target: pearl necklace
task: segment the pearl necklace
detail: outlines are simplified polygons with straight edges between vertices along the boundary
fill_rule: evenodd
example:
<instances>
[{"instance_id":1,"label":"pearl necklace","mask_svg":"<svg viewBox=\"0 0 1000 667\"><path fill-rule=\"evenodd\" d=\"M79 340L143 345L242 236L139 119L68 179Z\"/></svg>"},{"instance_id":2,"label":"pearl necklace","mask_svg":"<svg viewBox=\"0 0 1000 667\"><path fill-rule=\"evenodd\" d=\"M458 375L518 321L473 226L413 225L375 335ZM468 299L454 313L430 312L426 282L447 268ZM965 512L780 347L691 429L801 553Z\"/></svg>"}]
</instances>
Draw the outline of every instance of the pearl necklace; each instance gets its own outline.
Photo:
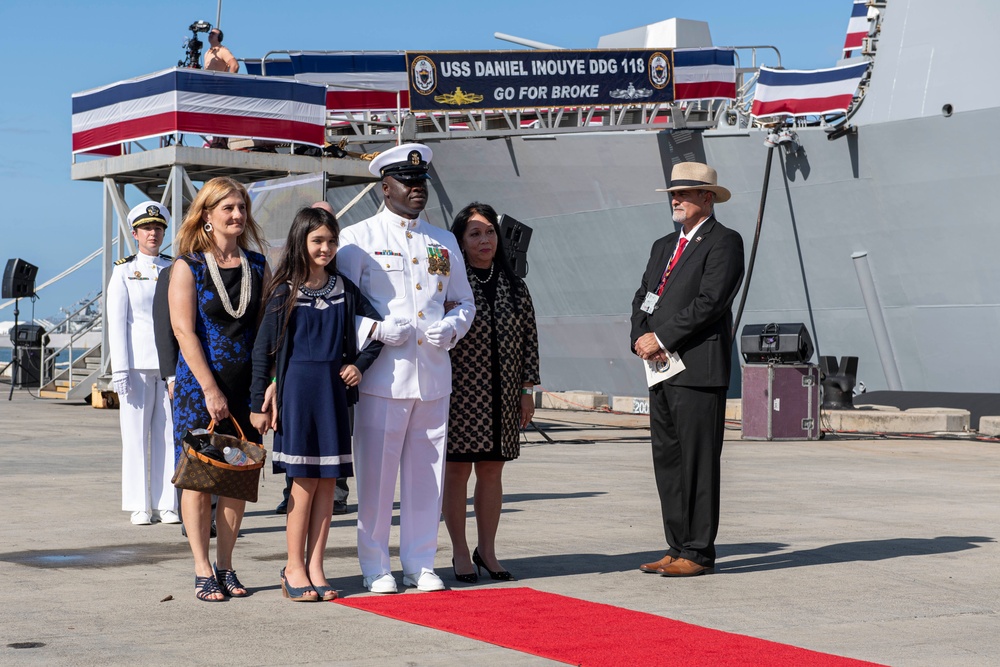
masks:
<instances>
[{"instance_id":1,"label":"pearl necklace","mask_svg":"<svg viewBox=\"0 0 1000 667\"><path fill-rule=\"evenodd\" d=\"M242 273L240 287L240 295L238 308L234 310L226 288L222 280L216 258L211 251L205 253L205 261L223 307L228 314L235 319L240 319L246 312L250 301L251 291L251 280L249 263L243 249L238 247L240 258L240 266Z\"/></svg>"},{"instance_id":2,"label":"pearl necklace","mask_svg":"<svg viewBox=\"0 0 1000 667\"><path fill-rule=\"evenodd\" d=\"M488 276L484 279L480 279L478 275L473 271L473 275L479 284L483 285L489 283L493 277L494 273L495 263L491 262L490 270Z\"/></svg>"}]
</instances>

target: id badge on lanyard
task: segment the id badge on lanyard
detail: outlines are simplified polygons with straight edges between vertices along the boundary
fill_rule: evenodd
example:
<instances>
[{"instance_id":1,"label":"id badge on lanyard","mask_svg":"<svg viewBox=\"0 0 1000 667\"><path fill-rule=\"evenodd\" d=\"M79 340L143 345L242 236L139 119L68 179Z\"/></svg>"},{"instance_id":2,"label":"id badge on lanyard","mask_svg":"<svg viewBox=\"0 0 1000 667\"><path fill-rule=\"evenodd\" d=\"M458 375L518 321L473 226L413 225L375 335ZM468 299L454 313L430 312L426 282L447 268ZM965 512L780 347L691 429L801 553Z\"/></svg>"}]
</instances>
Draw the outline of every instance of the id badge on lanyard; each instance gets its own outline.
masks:
<instances>
[{"instance_id":1,"label":"id badge on lanyard","mask_svg":"<svg viewBox=\"0 0 1000 667\"><path fill-rule=\"evenodd\" d=\"M655 292L648 292L640 308L644 312L648 314L652 314L654 310L656 302L658 301L659 297Z\"/></svg>"}]
</instances>

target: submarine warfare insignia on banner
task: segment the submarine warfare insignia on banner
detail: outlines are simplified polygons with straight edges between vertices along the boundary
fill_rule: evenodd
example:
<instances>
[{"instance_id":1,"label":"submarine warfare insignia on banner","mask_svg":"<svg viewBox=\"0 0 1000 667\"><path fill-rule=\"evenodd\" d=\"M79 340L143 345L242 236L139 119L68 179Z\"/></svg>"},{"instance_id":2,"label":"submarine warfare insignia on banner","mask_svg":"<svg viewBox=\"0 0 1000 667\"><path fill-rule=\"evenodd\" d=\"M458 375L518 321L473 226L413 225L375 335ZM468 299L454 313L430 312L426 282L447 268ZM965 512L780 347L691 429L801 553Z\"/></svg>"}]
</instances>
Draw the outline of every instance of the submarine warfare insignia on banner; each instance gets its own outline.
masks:
<instances>
[{"instance_id":1,"label":"submarine warfare insignia on banner","mask_svg":"<svg viewBox=\"0 0 1000 667\"><path fill-rule=\"evenodd\" d=\"M652 96L652 90L641 88L637 88L630 82L626 89L618 89L609 91L609 96L616 99L635 100Z\"/></svg>"},{"instance_id":2,"label":"submarine warfare insignia on banner","mask_svg":"<svg viewBox=\"0 0 1000 667\"><path fill-rule=\"evenodd\" d=\"M428 272L431 274L445 275L446 276L450 275L450 259L447 248L441 247L427 246L428 258Z\"/></svg>"},{"instance_id":3,"label":"submarine warfare insignia on banner","mask_svg":"<svg viewBox=\"0 0 1000 667\"><path fill-rule=\"evenodd\" d=\"M475 93L467 93L457 86L455 92L434 96L434 101L439 103L457 106L462 106L468 104L475 104L481 102L484 98L483 96Z\"/></svg>"}]
</instances>

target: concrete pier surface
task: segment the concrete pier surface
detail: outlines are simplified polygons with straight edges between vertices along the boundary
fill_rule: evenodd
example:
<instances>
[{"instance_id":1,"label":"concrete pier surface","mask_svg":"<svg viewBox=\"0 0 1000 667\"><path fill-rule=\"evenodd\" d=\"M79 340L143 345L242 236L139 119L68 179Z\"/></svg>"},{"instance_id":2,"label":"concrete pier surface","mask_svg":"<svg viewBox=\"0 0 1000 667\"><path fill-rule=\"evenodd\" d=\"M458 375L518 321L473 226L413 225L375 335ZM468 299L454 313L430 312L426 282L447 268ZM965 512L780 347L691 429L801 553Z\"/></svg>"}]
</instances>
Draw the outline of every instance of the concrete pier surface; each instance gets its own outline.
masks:
<instances>
[{"instance_id":1,"label":"concrete pier surface","mask_svg":"<svg viewBox=\"0 0 1000 667\"><path fill-rule=\"evenodd\" d=\"M552 442L530 430L520 459L504 468L505 503L498 539L500 562L519 578L515 583L480 582L471 587L524 586L811 649L891 665L1000 665L1000 443L955 440L858 440L831 438L809 442L741 442L733 431L723 453L722 520L716 574L679 580L638 572L640 563L658 559L666 549L650 461L648 421L643 416L540 410L535 420ZM0 409L0 665L136 665L544 665L549 660L330 603L294 604L282 598L277 574L286 557L284 517L273 513L285 481L267 466L259 503L249 506L233 562L252 596L211 605L194 599L191 552L177 525L132 526L120 506L120 444L117 411L35 398L19 389L8 403L5 384ZM357 561L353 490L350 515L334 517L326 559L328 577L344 596L365 595ZM450 574L451 546L442 525L436 569L448 586L460 587ZM686 664L682 656L665 656L664 664ZM396 556L397 526L390 541Z\"/></svg>"}]
</instances>

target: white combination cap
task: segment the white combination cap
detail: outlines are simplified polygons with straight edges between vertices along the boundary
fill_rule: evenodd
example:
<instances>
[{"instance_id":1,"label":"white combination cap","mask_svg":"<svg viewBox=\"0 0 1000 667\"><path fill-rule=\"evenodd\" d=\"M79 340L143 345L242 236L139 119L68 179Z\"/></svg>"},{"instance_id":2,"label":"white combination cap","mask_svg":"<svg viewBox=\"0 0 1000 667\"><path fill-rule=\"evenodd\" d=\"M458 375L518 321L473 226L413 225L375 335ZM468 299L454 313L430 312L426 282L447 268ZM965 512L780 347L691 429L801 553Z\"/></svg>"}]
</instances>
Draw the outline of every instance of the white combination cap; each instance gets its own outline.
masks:
<instances>
[{"instance_id":1,"label":"white combination cap","mask_svg":"<svg viewBox=\"0 0 1000 667\"><path fill-rule=\"evenodd\" d=\"M128 215L128 222L132 229L144 224L155 223L168 227L170 220L170 215L169 211L165 206L153 201L146 201L137 205L131 209Z\"/></svg>"},{"instance_id":2,"label":"white combination cap","mask_svg":"<svg viewBox=\"0 0 1000 667\"><path fill-rule=\"evenodd\" d=\"M432 151L428 146L417 143L409 143L394 147L381 153L372 160L369 166L369 172L378 177L392 176L400 180L422 180L428 178L427 171L433 155Z\"/></svg>"}]
</instances>

